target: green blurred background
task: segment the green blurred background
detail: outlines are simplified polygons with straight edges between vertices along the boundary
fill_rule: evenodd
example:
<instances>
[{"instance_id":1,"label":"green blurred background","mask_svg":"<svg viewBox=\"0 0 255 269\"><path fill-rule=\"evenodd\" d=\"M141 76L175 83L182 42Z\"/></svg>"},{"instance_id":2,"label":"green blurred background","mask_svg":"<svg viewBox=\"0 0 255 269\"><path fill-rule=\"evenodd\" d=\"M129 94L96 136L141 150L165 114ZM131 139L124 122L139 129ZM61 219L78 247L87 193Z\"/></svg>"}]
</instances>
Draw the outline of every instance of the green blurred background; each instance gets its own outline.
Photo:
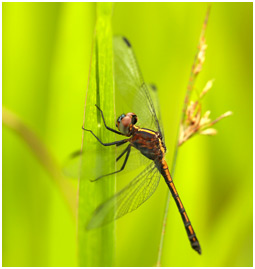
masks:
<instances>
[{"instance_id":1,"label":"green blurred background","mask_svg":"<svg viewBox=\"0 0 255 269\"><path fill-rule=\"evenodd\" d=\"M175 176L176 185L202 246L202 256L197 255L190 247L180 216L171 198L162 261L162 266L253 266L252 147L252 105L253 93L252 88L253 40L252 30L253 16L253 3L213 3L206 35L208 47L204 66L194 89L200 91L209 79L215 78L215 83L203 102L203 108L210 111L213 119L230 109L234 115L217 124L218 135L213 137L197 136L186 143L179 151ZM96 14L94 3L3 3L3 106L16 113L40 138L60 165L72 151L79 149L81 144L84 104ZM3 266L77 266L76 222L54 182L20 137L3 124L3 162L2 203ZM189 76L208 3L115 3L113 13L113 33L125 35L132 43L145 81L155 83L158 87L168 155L167 159L170 167L181 111ZM141 208L117 222L115 266L156 266L164 204L168 190L162 180L156 193Z\"/></svg>"}]
</instances>

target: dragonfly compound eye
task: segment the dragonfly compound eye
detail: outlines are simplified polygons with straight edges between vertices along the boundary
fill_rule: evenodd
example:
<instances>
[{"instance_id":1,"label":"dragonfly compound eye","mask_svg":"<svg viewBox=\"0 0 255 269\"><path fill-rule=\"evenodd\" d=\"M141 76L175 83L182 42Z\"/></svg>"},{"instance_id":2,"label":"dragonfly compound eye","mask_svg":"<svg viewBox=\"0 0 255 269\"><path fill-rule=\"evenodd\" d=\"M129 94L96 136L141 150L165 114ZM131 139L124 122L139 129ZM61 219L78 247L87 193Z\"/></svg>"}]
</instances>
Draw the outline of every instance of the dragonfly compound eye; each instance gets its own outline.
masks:
<instances>
[{"instance_id":1,"label":"dragonfly compound eye","mask_svg":"<svg viewBox=\"0 0 255 269\"><path fill-rule=\"evenodd\" d=\"M116 123L118 124L118 128L121 133L127 135L129 135L131 122L131 117L127 116L123 116L125 117L122 117L120 122Z\"/></svg>"},{"instance_id":2,"label":"dragonfly compound eye","mask_svg":"<svg viewBox=\"0 0 255 269\"><path fill-rule=\"evenodd\" d=\"M117 119L116 126L118 128L121 121L125 116L125 114L120 115Z\"/></svg>"},{"instance_id":3,"label":"dragonfly compound eye","mask_svg":"<svg viewBox=\"0 0 255 269\"><path fill-rule=\"evenodd\" d=\"M137 120L138 120L137 115L131 112L127 113L126 116L128 116L132 119L132 123L133 125L136 124Z\"/></svg>"}]
</instances>

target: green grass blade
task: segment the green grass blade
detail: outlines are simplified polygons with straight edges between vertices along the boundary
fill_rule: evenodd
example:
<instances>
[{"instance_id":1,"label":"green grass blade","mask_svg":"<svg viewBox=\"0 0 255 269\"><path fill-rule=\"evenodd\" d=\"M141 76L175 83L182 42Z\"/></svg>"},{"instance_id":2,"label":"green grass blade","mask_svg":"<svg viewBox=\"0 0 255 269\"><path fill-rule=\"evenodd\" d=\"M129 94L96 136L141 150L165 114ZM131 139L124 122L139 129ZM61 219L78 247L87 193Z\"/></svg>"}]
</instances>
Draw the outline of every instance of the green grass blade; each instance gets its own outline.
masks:
<instances>
[{"instance_id":1,"label":"green grass blade","mask_svg":"<svg viewBox=\"0 0 255 269\"><path fill-rule=\"evenodd\" d=\"M108 3L97 3L97 17L94 41L92 52L89 80L85 104L85 115L84 124L85 128L93 130L97 136L101 138L104 142L111 142L115 140L115 135L105 129L99 112L94 105L97 104L103 111L108 126L114 127L115 123L114 104L113 72L112 37L111 21L112 9L112 4ZM115 176L109 177L93 183L86 179L86 174L80 175L79 186L79 202L78 225L79 266L112 266L114 253L114 222L104 227L88 231L86 230L86 226L91 217L92 213L98 205L114 194L115 190ZM88 132L84 132L83 141L83 150L92 149L96 150L99 145L96 142L94 137ZM92 159L86 152L82 162L90 162L92 168L97 166L96 159ZM107 164L107 171L111 172L115 170L115 161L113 157L113 161ZM109 157L114 156L111 154L113 149L109 149Z\"/></svg>"}]
</instances>

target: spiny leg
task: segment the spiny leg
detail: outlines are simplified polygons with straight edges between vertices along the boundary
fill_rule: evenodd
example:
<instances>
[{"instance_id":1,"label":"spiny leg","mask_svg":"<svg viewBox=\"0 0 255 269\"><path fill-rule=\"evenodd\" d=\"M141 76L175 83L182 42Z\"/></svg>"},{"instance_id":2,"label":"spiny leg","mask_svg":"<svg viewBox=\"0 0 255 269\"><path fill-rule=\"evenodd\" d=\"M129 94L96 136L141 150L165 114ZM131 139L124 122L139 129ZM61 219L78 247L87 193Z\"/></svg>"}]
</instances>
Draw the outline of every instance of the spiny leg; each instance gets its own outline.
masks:
<instances>
[{"instance_id":1,"label":"spiny leg","mask_svg":"<svg viewBox=\"0 0 255 269\"><path fill-rule=\"evenodd\" d=\"M85 131L91 132L94 137L104 146L118 145L116 146L118 146L123 144L129 141L129 139L119 140L121 141L116 141L109 143L103 143L93 132L93 131L86 129L83 127L81 128Z\"/></svg>"},{"instance_id":2,"label":"spiny leg","mask_svg":"<svg viewBox=\"0 0 255 269\"><path fill-rule=\"evenodd\" d=\"M103 175L93 180L89 180L92 182L96 181L106 176L112 175L120 172L125 168L126 164L130 154L131 149L131 145L129 145L118 157L116 160L118 161L126 152L126 156L121 168L117 171Z\"/></svg>"},{"instance_id":3,"label":"spiny leg","mask_svg":"<svg viewBox=\"0 0 255 269\"><path fill-rule=\"evenodd\" d=\"M122 133L107 126L105 122L104 115L103 117L103 112L95 103L95 105L97 108L101 113L101 114L105 127L110 131L120 135L124 135Z\"/></svg>"}]
</instances>

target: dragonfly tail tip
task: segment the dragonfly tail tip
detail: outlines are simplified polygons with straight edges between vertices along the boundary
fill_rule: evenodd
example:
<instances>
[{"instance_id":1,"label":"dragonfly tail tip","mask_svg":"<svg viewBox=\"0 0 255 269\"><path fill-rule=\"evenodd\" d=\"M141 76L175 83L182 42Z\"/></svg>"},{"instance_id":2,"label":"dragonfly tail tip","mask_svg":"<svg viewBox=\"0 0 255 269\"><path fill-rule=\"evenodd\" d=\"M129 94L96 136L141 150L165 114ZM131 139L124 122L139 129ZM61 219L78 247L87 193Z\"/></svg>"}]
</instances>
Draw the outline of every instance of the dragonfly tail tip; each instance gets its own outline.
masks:
<instances>
[{"instance_id":1,"label":"dragonfly tail tip","mask_svg":"<svg viewBox=\"0 0 255 269\"><path fill-rule=\"evenodd\" d=\"M201 255L202 251L201 253L201 249L199 245L198 247L194 249Z\"/></svg>"},{"instance_id":2,"label":"dragonfly tail tip","mask_svg":"<svg viewBox=\"0 0 255 269\"><path fill-rule=\"evenodd\" d=\"M202 251L201 253L201 248L199 243L197 240L196 242L192 242L192 244L191 244L193 249L199 253L201 256Z\"/></svg>"}]
</instances>

